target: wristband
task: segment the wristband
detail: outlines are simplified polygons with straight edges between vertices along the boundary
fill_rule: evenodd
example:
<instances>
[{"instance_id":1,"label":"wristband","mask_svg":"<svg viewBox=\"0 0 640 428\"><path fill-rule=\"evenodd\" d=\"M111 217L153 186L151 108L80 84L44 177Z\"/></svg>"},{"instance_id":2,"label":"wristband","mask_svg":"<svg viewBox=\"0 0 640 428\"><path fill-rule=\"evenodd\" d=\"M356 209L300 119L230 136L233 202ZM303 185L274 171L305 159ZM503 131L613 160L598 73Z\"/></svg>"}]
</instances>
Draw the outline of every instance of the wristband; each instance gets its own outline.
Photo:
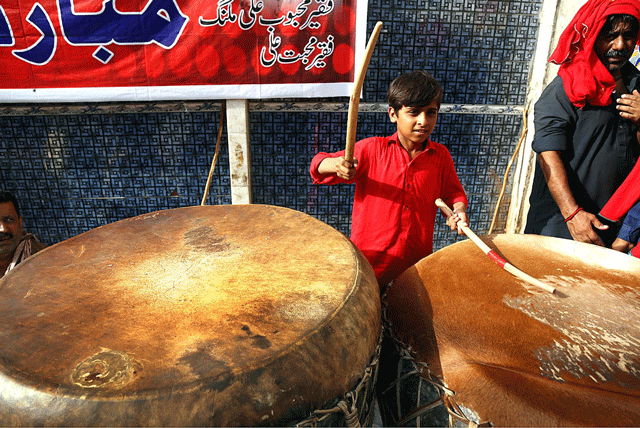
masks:
<instances>
[{"instance_id":1,"label":"wristband","mask_svg":"<svg viewBox=\"0 0 640 428\"><path fill-rule=\"evenodd\" d=\"M572 219L575 215L583 209L582 207L578 207L573 213L566 218L564 220L565 224L566 223Z\"/></svg>"}]
</instances>

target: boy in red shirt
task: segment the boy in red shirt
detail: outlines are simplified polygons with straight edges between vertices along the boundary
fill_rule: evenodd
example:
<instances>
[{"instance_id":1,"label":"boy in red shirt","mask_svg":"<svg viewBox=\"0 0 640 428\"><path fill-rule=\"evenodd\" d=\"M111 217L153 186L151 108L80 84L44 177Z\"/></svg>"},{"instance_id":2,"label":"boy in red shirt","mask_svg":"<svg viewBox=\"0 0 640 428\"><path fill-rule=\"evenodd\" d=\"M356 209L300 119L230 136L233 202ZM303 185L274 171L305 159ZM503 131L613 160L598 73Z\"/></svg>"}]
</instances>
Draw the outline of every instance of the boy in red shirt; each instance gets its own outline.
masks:
<instances>
[{"instance_id":1,"label":"boy in red shirt","mask_svg":"<svg viewBox=\"0 0 640 428\"><path fill-rule=\"evenodd\" d=\"M397 132L389 137L373 137L356 142L354 149L354 163L344 160L344 150L334 153L318 153L311 162L310 172L315 184L356 183L352 215L351 240L360 249L371 264L381 285L386 285L410 267L433 251L433 234L437 209L434 201L439 198L453 208L454 214L447 219L447 224L455 231L458 221L468 222L466 211L468 203L466 195L455 171L452 158L446 147L428 139L435 126L442 97L442 86L430 75L421 70L401 75L392 82L388 91L389 115L391 122L397 124Z\"/></svg>"}]
</instances>

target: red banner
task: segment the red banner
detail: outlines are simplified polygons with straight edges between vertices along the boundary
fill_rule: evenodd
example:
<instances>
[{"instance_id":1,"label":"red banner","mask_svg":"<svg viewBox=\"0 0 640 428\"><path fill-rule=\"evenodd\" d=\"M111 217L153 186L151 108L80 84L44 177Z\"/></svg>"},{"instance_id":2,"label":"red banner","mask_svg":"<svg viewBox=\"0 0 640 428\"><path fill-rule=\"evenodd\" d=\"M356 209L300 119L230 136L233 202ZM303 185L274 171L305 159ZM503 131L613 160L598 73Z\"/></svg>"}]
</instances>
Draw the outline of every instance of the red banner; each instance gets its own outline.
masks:
<instances>
[{"instance_id":1,"label":"red banner","mask_svg":"<svg viewBox=\"0 0 640 428\"><path fill-rule=\"evenodd\" d=\"M366 1L346 0L38 0L0 0L0 102L78 102L204 99L349 96L354 78L354 65L364 49L366 25Z\"/></svg>"}]
</instances>

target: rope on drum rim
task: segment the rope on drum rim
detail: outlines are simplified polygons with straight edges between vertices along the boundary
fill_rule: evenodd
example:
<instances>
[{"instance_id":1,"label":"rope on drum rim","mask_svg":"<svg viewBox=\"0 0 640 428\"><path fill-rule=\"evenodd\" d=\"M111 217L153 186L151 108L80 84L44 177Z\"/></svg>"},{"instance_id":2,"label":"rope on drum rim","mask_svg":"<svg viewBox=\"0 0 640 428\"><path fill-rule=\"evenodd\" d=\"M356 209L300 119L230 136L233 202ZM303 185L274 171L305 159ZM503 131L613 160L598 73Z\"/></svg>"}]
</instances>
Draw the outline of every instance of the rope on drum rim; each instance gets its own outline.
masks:
<instances>
[{"instance_id":1,"label":"rope on drum rim","mask_svg":"<svg viewBox=\"0 0 640 428\"><path fill-rule=\"evenodd\" d=\"M388 388L383 391L383 394L387 393L391 388L395 387L397 392L400 387L399 382L412 375L417 375L421 379L435 387L439 394L439 398L431 403L425 405L419 406L408 415L397 422L397 426L403 426L409 421L414 418L418 418L426 412L442 404L449 414L449 425L453 427L453 418L467 424L470 428L481 427L490 427L493 425L489 422L485 422L479 423L469 419L455 401L455 392L450 389L431 372L429 364L418 361L415 357L415 353L411 346L400 340L393 332L393 325L387 315L386 292L382 297L382 318L383 330L395 343L401 359L408 361L413 365L414 369L395 380ZM400 372L400 368L401 364L399 362L398 369L398 375ZM420 398L420 391L418 391L418 402ZM396 393L397 401L400 395ZM398 409L400 409L400 403L397 403ZM392 282L389 287L394 283Z\"/></svg>"},{"instance_id":2,"label":"rope on drum rim","mask_svg":"<svg viewBox=\"0 0 640 428\"><path fill-rule=\"evenodd\" d=\"M359 397L363 390L368 386L372 376L377 376L377 371L376 369L379 364L381 346L384 333L381 329L377 346L371 361L365 370L363 377L355 388L344 395L335 406L329 409L322 409L313 411L310 417L303 421L296 424L296 427L317 427L318 423L328 418L333 414L342 412L345 416L346 427L361 427L359 416L359 410L357 406ZM373 383L375 386L375 377Z\"/></svg>"},{"instance_id":3,"label":"rope on drum rim","mask_svg":"<svg viewBox=\"0 0 640 428\"><path fill-rule=\"evenodd\" d=\"M474 421L469 419L465 414L459 405L453 400L449 397L445 397L446 407L448 411L451 418L455 418L464 423L468 424L469 428L489 427L493 427L492 423L487 421L480 423ZM453 426L452 421L449 425Z\"/></svg>"}]
</instances>

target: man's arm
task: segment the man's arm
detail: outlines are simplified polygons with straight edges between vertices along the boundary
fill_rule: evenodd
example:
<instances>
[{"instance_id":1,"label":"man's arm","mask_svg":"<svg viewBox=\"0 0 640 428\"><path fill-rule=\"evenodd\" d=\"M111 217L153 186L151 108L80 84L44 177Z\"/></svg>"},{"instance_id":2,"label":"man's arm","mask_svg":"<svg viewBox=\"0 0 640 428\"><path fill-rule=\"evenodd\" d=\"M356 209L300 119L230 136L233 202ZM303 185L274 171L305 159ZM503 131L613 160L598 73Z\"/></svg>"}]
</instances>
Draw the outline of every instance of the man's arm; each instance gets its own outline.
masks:
<instances>
[{"instance_id":1,"label":"man's arm","mask_svg":"<svg viewBox=\"0 0 640 428\"><path fill-rule=\"evenodd\" d=\"M564 218L567 218L573 214L575 214L567 223L568 228L574 240L603 246L604 245L592 227L602 230L609 228L600 222L594 214L582 210L575 213L580 207L575 200L569 186L566 170L559 151L545 151L539 153L538 160L550 191Z\"/></svg>"}]
</instances>

